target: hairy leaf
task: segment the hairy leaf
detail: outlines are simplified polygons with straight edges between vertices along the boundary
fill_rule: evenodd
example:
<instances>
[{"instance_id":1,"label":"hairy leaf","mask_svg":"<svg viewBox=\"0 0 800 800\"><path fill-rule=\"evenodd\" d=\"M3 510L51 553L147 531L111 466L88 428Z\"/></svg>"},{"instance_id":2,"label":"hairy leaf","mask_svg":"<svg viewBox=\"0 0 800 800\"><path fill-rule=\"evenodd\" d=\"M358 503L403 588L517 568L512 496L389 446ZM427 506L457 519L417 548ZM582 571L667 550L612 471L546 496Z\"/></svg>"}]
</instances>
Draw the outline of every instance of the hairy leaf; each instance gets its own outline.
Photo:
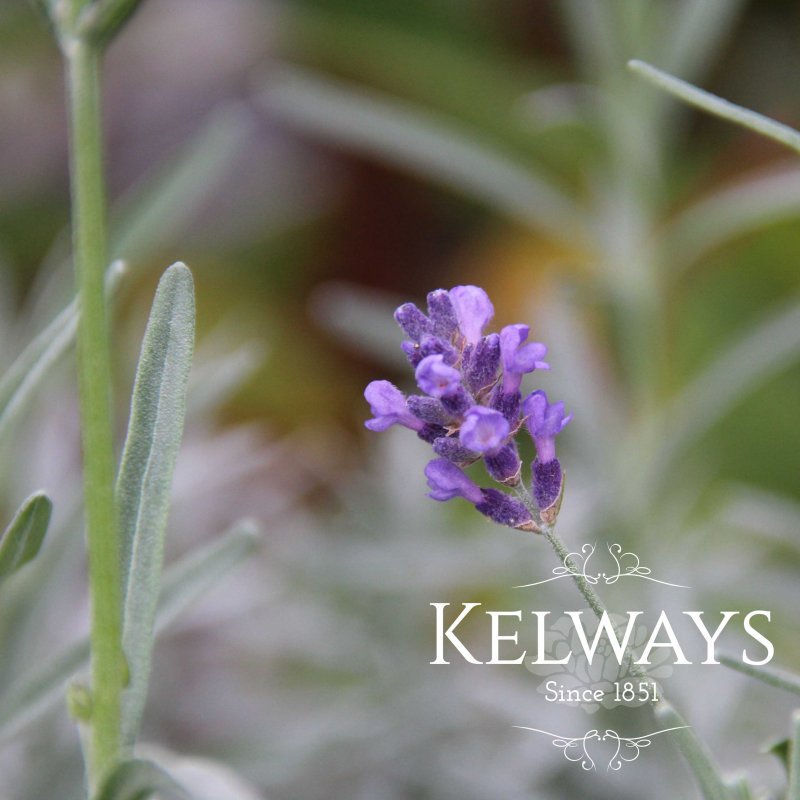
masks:
<instances>
[{"instance_id":1,"label":"hairy leaf","mask_svg":"<svg viewBox=\"0 0 800 800\"><path fill-rule=\"evenodd\" d=\"M158 286L144 338L134 386L129 424L116 489L120 531L123 591L123 647L130 668L130 685L123 698L123 735L128 744L134 741L144 705L149 677L156 611L161 580L164 540L171 494L172 476L183 430L186 404L186 390L193 352L195 317L193 281L190 271L182 264L175 264L165 272Z\"/></svg>"},{"instance_id":2,"label":"hairy leaf","mask_svg":"<svg viewBox=\"0 0 800 800\"><path fill-rule=\"evenodd\" d=\"M150 760L133 759L120 763L109 776L96 796L96 800L146 800L157 793L162 800L188 800L189 796L179 784L160 767Z\"/></svg>"},{"instance_id":3,"label":"hairy leaf","mask_svg":"<svg viewBox=\"0 0 800 800\"><path fill-rule=\"evenodd\" d=\"M38 553L47 530L52 512L52 502L46 494L39 492L28 498L19 509L0 540L0 580L12 574L35 557Z\"/></svg>"}]
</instances>

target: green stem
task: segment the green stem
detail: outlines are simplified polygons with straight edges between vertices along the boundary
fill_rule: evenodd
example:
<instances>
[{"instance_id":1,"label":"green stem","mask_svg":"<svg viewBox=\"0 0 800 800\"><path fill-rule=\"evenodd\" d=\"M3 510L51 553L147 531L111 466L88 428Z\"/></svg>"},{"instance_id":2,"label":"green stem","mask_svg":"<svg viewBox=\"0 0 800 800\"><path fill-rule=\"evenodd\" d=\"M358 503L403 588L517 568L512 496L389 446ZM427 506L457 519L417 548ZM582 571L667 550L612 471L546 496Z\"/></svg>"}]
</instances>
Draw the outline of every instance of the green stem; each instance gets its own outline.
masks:
<instances>
[{"instance_id":1,"label":"green stem","mask_svg":"<svg viewBox=\"0 0 800 800\"><path fill-rule=\"evenodd\" d=\"M658 686L659 701L653 709L657 720L664 721L666 714L672 715L669 723L680 728L669 733L693 770L707 800L726 800L728 793L724 783L715 767L707 750L693 730L664 698L663 687L649 675L645 668L635 663L635 655L631 647L626 647L624 653L625 663L630 674L642 680L649 680ZM598 619L608 614L605 606L571 558L569 550L557 534L554 524L541 524L541 531L556 553L564 567L569 570L576 586ZM515 489L515 493L531 512L535 520L540 513L527 487L520 483ZM620 639L620 633L609 617L612 628Z\"/></svg>"},{"instance_id":2,"label":"green stem","mask_svg":"<svg viewBox=\"0 0 800 800\"><path fill-rule=\"evenodd\" d=\"M104 274L107 261L106 218L99 77L100 54L92 44L78 39L70 39L63 42L67 68L70 118L73 246L80 314L78 334L78 362L84 461L84 488L91 601L92 693L91 736L88 769L90 787L94 788L118 759L120 743L121 695L123 685L123 658L121 644L120 573L118 533L113 490L115 469L112 432L110 348L104 285Z\"/></svg>"},{"instance_id":3,"label":"green stem","mask_svg":"<svg viewBox=\"0 0 800 800\"><path fill-rule=\"evenodd\" d=\"M787 125L780 123L754 111L749 110L692 85L639 60L632 60L627 63L629 69L659 88L687 103L714 115L745 127L784 145L800 153L800 132Z\"/></svg>"}]
</instances>

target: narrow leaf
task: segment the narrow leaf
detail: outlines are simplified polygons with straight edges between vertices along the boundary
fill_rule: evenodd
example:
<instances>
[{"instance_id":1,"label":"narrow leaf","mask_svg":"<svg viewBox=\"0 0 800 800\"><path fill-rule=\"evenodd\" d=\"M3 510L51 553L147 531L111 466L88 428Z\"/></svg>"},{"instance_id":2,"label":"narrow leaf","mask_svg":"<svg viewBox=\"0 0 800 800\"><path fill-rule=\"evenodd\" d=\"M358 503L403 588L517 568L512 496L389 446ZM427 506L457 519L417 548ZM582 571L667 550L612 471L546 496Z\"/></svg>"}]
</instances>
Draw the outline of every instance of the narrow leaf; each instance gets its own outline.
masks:
<instances>
[{"instance_id":1,"label":"narrow leaf","mask_svg":"<svg viewBox=\"0 0 800 800\"><path fill-rule=\"evenodd\" d=\"M684 271L722 245L780 221L794 219L800 216L800 170L783 164L781 168L761 172L717 191L697 201L675 217L664 233L664 246L670 254L670 260L676 273Z\"/></svg>"},{"instance_id":2,"label":"narrow leaf","mask_svg":"<svg viewBox=\"0 0 800 800\"><path fill-rule=\"evenodd\" d=\"M258 538L258 528L253 521L245 519L238 522L218 539L190 554L166 572L159 607L157 622L158 632L166 627L200 596L219 581L220 577L228 572L256 550Z\"/></svg>"},{"instance_id":3,"label":"narrow leaf","mask_svg":"<svg viewBox=\"0 0 800 800\"><path fill-rule=\"evenodd\" d=\"M789 783L787 796L787 800L800 800L800 711L795 711L792 716L792 727L791 742L789 756Z\"/></svg>"},{"instance_id":4,"label":"narrow leaf","mask_svg":"<svg viewBox=\"0 0 800 800\"><path fill-rule=\"evenodd\" d=\"M775 742L774 742L765 747L762 752L765 752L775 756L782 765L788 775L790 755L790 740L786 738Z\"/></svg>"},{"instance_id":5,"label":"narrow leaf","mask_svg":"<svg viewBox=\"0 0 800 800\"><path fill-rule=\"evenodd\" d=\"M0 441L17 419L19 413L28 406L33 395L52 369L74 342L77 329L78 316L77 301L73 301L37 336L33 339L0 379ZM113 293L123 272L122 262L114 262L109 269L106 283L109 293Z\"/></svg>"},{"instance_id":6,"label":"narrow leaf","mask_svg":"<svg viewBox=\"0 0 800 800\"><path fill-rule=\"evenodd\" d=\"M730 800L731 795L713 762L709 752L690 727L686 727L686 722L678 712L667 702L661 701L655 708L655 718L667 728L675 728L670 735L694 774L697 783L705 800Z\"/></svg>"},{"instance_id":7,"label":"narrow leaf","mask_svg":"<svg viewBox=\"0 0 800 800\"><path fill-rule=\"evenodd\" d=\"M741 400L763 383L800 359L800 302L796 298L791 304L774 312L731 345L719 356L662 411L668 423L670 435L657 457L650 460L650 489L656 486L682 452L721 419Z\"/></svg>"},{"instance_id":8,"label":"narrow leaf","mask_svg":"<svg viewBox=\"0 0 800 800\"><path fill-rule=\"evenodd\" d=\"M294 69L287 68L270 78L260 99L269 113L322 138L366 153L454 188L494 207L527 225L562 239L574 237L578 210L569 198L529 168L486 146L430 113L392 98L365 91Z\"/></svg>"},{"instance_id":9,"label":"narrow leaf","mask_svg":"<svg viewBox=\"0 0 800 800\"><path fill-rule=\"evenodd\" d=\"M152 761L134 759L120 763L106 780L96 796L96 800L146 800L156 794L163 800L188 800L189 794L169 775Z\"/></svg>"},{"instance_id":10,"label":"narrow leaf","mask_svg":"<svg viewBox=\"0 0 800 800\"><path fill-rule=\"evenodd\" d=\"M743 126L794 150L800 153L800 133L789 126L778 122L758 113L739 106L692 85L639 60L630 60L628 64L629 69L651 83L681 100L711 114Z\"/></svg>"},{"instance_id":11,"label":"narrow leaf","mask_svg":"<svg viewBox=\"0 0 800 800\"><path fill-rule=\"evenodd\" d=\"M773 667L749 665L729 655L719 654L718 659L720 663L736 671L774 687L800 696L800 676Z\"/></svg>"},{"instance_id":12,"label":"narrow leaf","mask_svg":"<svg viewBox=\"0 0 800 800\"><path fill-rule=\"evenodd\" d=\"M129 424L116 490L120 529L123 590L123 645L130 671L130 685L123 698L123 735L128 743L134 742L145 700L150 669L155 617L161 580L164 542L174 467L183 430L186 402L186 390L193 351L195 314L192 275L184 264L175 264L164 273L158 287L145 334L134 386Z\"/></svg>"},{"instance_id":13,"label":"narrow leaf","mask_svg":"<svg viewBox=\"0 0 800 800\"><path fill-rule=\"evenodd\" d=\"M86 8L79 21L79 29L82 34L101 44L108 44L120 30L141 4L143 0L102 0L91 4Z\"/></svg>"},{"instance_id":14,"label":"narrow leaf","mask_svg":"<svg viewBox=\"0 0 800 800\"><path fill-rule=\"evenodd\" d=\"M0 580L12 574L35 557L38 553L47 530L52 512L52 502L46 494L39 492L28 498L19 509L0 540Z\"/></svg>"}]
</instances>

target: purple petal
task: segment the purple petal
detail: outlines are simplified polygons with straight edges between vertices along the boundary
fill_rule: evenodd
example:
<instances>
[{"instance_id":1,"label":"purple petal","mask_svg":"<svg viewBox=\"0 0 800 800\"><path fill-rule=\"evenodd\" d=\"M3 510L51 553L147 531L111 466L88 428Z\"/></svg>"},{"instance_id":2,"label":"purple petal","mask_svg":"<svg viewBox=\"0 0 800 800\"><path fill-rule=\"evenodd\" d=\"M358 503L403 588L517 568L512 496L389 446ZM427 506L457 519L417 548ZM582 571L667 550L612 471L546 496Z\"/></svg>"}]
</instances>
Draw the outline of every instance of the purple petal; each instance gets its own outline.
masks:
<instances>
[{"instance_id":1,"label":"purple petal","mask_svg":"<svg viewBox=\"0 0 800 800\"><path fill-rule=\"evenodd\" d=\"M425 468L425 474L431 491L428 496L435 500L444 501L457 497L462 497L473 503L480 503L483 498L481 491L475 483L457 466L444 458L439 458L429 462Z\"/></svg>"},{"instance_id":2,"label":"purple petal","mask_svg":"<svg viewBox=\"0 0 800 800\"><path fill-rule=\"evenodd\" d=\"M509 423L500 412L481 406L475 406L468 411L459 433L461 443L470 450L484 454L494 454L502 447L509 435L510 431Z\"/></svg>"},{"instance_id":3,"label":"purple petal","mask_svg":"<svg viewBox=\"0 0 800 800\"><path fill-rule=\"evenodd\" d=\"M550 404L545 393L539 390L528 396L523 402L523 413L526 418L526 423L536 446L539 461L543 464L547 464L555 458L555 438L572 419L572 415L564 415L564 402Z\"/></svg>"},{"instance_id":4,"label":"purple petal","mask_svg":"<svg viewBox=\"0 0 800 800\"><path fill-rule=\"evenodd\" d=\"M389 381L380 380L371 382L364 391L364 396L369 404L374 418L366 421L364 426L373 431L383 431L395 424L400 424L418 431L423 427L423 423L412 414L408 409L405 397L401 391Z\"/></svg>"},{"instance_id":5,"label":"purple petal","mask_svg":"<svg viewBox=\"0 0 800 800\"><path fill-rule=\"evenodd\" d=\"M460 331L468 343L473 344L478 342L485 327L494 315L494 308L486 292L478 287L470 285L457 286L450 290L449 295L452 302Z\"/></svg>"},{"instance_id":6,"label":"purple petal","mask_svg":"<svg viewBox=\"0 0 800 800\"><path fill-rule=\"evenodd\" d=\"M415 375L419 388L428 395L437 398L442 398L454 393L460 387L461 375L458 370L446 364L441 354L425 356L416 369Z\"/></svg>"}]
</instances>

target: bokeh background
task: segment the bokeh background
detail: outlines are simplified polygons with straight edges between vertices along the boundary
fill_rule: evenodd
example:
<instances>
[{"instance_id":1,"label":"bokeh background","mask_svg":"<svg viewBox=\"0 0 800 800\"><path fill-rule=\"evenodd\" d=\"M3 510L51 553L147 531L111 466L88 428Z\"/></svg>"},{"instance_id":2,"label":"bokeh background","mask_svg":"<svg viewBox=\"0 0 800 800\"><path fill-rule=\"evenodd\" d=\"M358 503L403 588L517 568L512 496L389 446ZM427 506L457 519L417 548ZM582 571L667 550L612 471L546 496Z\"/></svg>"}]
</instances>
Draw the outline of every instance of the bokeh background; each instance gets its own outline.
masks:
<instances>
[{"instance_id":1,"label":"bokeh background","mask_svg":"<svg viewBox=\"0 0 800 800\"><path fill-rule=\"evenodd\" d=\"M787 123L799 126L800 8L788 0L440 0L148 0L107 56L105 117L115 253L128 267L115 303L116 405L121 438L139 343L156 280L168 263L184 259L196 276L200 328L185 443L179 463L168 547L170 563L245 514L261 521L260 551L173 624L159 643L144 735L161 760L201 786L196 797L295 799L402 800L690 797L697 793L674 746L662 738L619 774L583 772L543 739L511 727L524 724L574 736L601 724L632 736L653 730L643 710L586 712L544 703L537 678L521 667L433 666L433 602L481 602L492 608L579 609L566 580L522 594L511 586L545 578L556 562L543 540L493 526L457 503L439 505L425 498L425 446L406 431L368 434L362 390L367 381L383 377L411 390L391 310L436 288L475 282L494 298L497 326L523 320L549 348L553 371L531 383L564 400L576 417L559 444L570 477L559 530L569 544L621 542L665 579L693 587L684 591L641 582L605 593L613 610L770 609L777 664L800 671L797 617L800 569L800 166L791 152L752 134L687 110L626 72L626 60L638 57ZM0 6L0 335L4 368L70 298L66 140L61 67L47 28L24 0L5 0ZM86 596L81 531L77 416L72 356L62 361L2 447L2 505L5 518L31 490L45 487L57 503L54 525L41 557L1 590L0 695L86 631ZM787 735L792 698L718 666L676 668L665 687L728 774L747 771L768 796L781 796L782 767L763 747ZM60 700L3 733L1 798L81 797L78 739ZM477 644L485 627L463 634Z\"/></svg>"}]
</instances>

